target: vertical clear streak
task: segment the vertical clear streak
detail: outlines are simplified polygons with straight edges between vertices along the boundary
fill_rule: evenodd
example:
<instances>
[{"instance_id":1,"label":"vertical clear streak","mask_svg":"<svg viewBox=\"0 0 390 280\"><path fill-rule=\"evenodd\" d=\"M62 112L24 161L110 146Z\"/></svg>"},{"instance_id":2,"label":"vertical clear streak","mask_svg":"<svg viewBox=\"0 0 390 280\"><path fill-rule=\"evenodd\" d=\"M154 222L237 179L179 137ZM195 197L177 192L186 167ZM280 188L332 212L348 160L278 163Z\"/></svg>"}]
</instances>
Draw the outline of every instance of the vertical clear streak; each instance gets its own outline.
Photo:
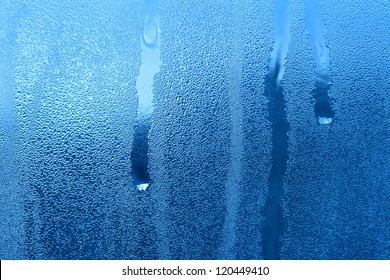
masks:
<instances>
[{"instance_id":1,"label":"vertical clear streak","mask_svg":"<svg viewBox=\"0 0 390 280\"><path fill-rule=\"evenodd\" d=\"M141 36L141 62L140 71L136 81L136 88L138 96L138 103L136 123L134 127L133 149L131 154L132 168L132 175L133 185L140 191L146 191L152 182L149 166L149 135L152 124L152 120L154 108L154 78L159 71L161 66L160 47L159 12L158 0L144 0L144 24ZM157 235L157 254L159 259L170 259L170 251L168 230L169 226L168 212L166 199L160 188L159 192L141 194L139 198L148 203L155 203L155 215L153 217L154 229ZM146 235L141 240L140 244L148 244L150 241ZM138 223L139 227L143 227L144 219L140 219ZM155 202L151 201L155 199Z\"/></svg>"},{"instance_id":2,"label":"vertical clear streak","mask_svg":"<svg viewBox=\"0 0 390 280\"><path fill-rule=\"evenodd\" d=\"M226 209L226 213L223 231L224 242L221 248L220 257L223 259L236 259L235 249L236 237L236 229L237 225L240 187L243 150L243 111L241 95L242 77L243 46L240 38L243 13L242 8L245 4L239 1L235 1L233 9L234 18L232 19L233 25L232 43L229 85L229 102L231 127L230 138L231 142L230 147L230 164L225 189L227 202Z\"/></svg>"},{"instance_id":3,"label":"vertical clear streak","mask_svg":"<svg viewBox=\"0 0 390 280\"><path fill-rule=\"evenodd\" d=\"M326 44L324 34L324 28L323 19L321 13L320 0L305 0L305 10L306 27L309 33L309 43L312 49L315 61L316 67L315 71L316 75L315 89L311 92L315 101L315 115L319 124L330 124L333 120L335 114L332 108L330 99L328 95L331 85L330 76L331 78L329 50Z\"/></svg>"},{"instance_id":4,"label":"vertical clear streak","mask_svg":"<svg viewBox=\"0 0 390 280\"><path fill-rule=\"evenodd\" d=\"M25 16L26 10L23 4L19 3L15 3L15 5L4 5L2 13L3 17L0 21L1 30L3 33L0 37L0 145L0 184L1 194L0 203L2 211L0 213L1 218L0 225L2 232L0 238L0 259L25 259L27 256L25 252L26 247L25 242L25 229L22 203L23 195L23 190L20 180L20 167L18 163L17 143L19 138L18 132L19 128L14 75L16 55L15 50L16 49L19 23Z\"/></svg>"},{"instance_id":5,"label":"vertical clear streak","mask_svg":"<svg viewBox=\"0 0 390 280\"><path fill-rule=\"evenodd\" d=\"M134 185L140 190L145 190L149 187L151 180L148 168L148 156L149 144L148 139L151 126L153 107L153 85L154 77L160 70L159 28L158 7L158 0L144 0L144 27L141 36L141 49L142 47L140 72L136 80L136 86L138 97L137 119L134 128L133 149L131 153L132 171L132 180Z\"/></svg>"},{"instance_id":6,"label":"vertical clear streak","mask_svg":"<svg viewBox=\"0 0 390 280\"><path fill-rule=\"evenodd\" d=\"M277 74L275 78L279 86L284 74L284 69L285 59L287 54L289 41L290 41L290 11L289 7L290 3L290 0L285 1L281 0L275 0L274 15L275 38L273 48L271 53L268 67L269 69L269 73L273 72ZM275 68L278 67L278 69Z\"/></svg>"},{"instance_id":7,"label":"vertical clear streak","mask_svg":"<svg viewBox=\"0 0 390 280\"><path fill-rule=\"evenodd\" d=\"M284 65L290 39L290 1L277 0L275 4L275 42L271 53L269 67L264 83L264 94L268 101L268 116L271 126L272 134L271 138L272 142L272 149L271 153L272 161L270 173L268 179L268 196L266 200L263 213L265 219L262 231L263 250L262 254L264 259L280 259L279 250L279 241L281 232L282 216L281 201L283 194L284 177L287 169L288 153L288 137L289 125L285 110L286 102L284 98L284 91L281 84L284 72Z\"/></svg>"}]
</instances>

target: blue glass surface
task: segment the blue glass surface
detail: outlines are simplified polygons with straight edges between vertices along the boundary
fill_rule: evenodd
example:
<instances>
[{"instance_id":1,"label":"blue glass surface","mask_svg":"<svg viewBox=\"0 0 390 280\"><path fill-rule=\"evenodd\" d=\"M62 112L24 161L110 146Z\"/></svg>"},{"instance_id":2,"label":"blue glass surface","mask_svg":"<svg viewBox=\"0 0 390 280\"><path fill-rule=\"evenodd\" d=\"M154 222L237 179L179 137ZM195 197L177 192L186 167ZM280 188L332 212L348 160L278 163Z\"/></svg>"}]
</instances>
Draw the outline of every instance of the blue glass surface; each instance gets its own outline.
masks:
<instances>
[{"instance_id":1,"label":"blue glass surface","mask_svg":"<svg viewBox=\"0 0 390 280\"><path fill-rule=\"evenodd\" d=\"M86 1L0 0L0 259L390 259L390 1L250 0L180 0Z\"/></svg>"}]
</instances>

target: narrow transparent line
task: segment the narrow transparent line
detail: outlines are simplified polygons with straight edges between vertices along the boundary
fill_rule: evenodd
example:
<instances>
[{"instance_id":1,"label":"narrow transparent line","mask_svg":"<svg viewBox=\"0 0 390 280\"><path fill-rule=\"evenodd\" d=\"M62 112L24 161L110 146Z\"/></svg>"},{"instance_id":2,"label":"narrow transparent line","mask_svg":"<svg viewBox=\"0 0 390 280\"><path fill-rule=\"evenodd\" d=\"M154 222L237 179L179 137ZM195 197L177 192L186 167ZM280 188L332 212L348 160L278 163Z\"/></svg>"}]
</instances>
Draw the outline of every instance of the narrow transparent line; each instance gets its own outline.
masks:
<instances>
[{"instance_id":1,"label":"narrow transparent line","mask_svg":"<svg viewBox=\"0 0 390 280\"><path fill-rule=\"evenodd\" d=\"M275 21L275 42L271 53L268 72L265 78L264 85L264 94L268 101L267 105L268 109L268 120L270 121L272 134L271 138L272 144L271 156L272 160L270 172L268 179L268 196L266 200L263 213L265 220L263 226L262 233L263 249L262 254L264 259L280 259L279 251L279 241L281 232L282 218L281 199L284 192L283 188L284 178L287 169L288 153L288 132L290 127L287 118L285 109L286 105L283 88L281 82L284 72L284 65L290 39L290 1L277 0L275 4L275 11L274 15Z\"/></svg>"},{"instance_id":2,"label":"narrow transparent line","mask_svg":"<svg viewBox=\"0 0 390 280\"><path fill-rule=\"evenodd\" d=\"M330 61L329 50L326 44L324 33L325 33L325 29L321 12L320 0L305 0L305 15L306 27L309 33L309 43L311 47L315 61L316 66L315 70L316 78L314 88L311 93L315 101L315 106L314 110L317 121L320 124L332 124L335 113L332 108L331 100L329 97L329 92L331 88L331 80Z\"/></svg>"},{"instance_id":3,"label":"narrow transparent line","mask_svg":"<svg viewBox=\"0 0 390 280\"><path fill-rule=\"evenodd\" d=\"M132 177L133 185L137 187L139 191L144 191L151 185L151 179L148 167L149 163L148 152L149 154L149 134L152 123L152 116L154 108L153 101L154 77L160 70L160 66L159 29L159 21L157 9L158 5L158 0L144 0L144 27L141 36L141 62L140 71L136 80L137 98L138 96L137 118L134 126L133 149L131 153L132 173Z\"/></svg>"},{"instance_id":4,"label":"narrow transparent line","mask_svg":"<svg viewBox=\"0 0 390 280\"><path fill-rule=\"evenodd\" d=\"M241 1L237 1L233 3L233 27L231 56L229 94L230 120L231 124L230 141L230 165L225 187L226 205L226 212L223 230L224 241L221 248L220 255L222 259L236 259L236 251L235 246L237 237L236 237L238 214L240 199L240 187L242 172L243 144L244 140L243 131L243 108L241 95L242 79L242 61L244 57L243 52L243 46L241 37L243 12L242 7L246 5Z\"/></svg>"}]
</instances>

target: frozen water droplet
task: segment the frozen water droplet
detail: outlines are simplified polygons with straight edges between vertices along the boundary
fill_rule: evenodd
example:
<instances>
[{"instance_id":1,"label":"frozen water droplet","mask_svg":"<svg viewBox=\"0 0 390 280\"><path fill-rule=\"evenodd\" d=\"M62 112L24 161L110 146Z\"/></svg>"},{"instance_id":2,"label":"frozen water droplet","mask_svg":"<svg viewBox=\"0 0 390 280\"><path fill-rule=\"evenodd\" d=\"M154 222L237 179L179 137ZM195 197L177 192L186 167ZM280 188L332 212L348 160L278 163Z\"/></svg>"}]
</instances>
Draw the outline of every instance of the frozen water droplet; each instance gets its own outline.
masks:
<instances>
[{"instance_id":1,"label":"frozen water droplet","mask_svg":"<svg viewBox=\"0 0 390 280\"><path fill-rule=\"evenodd\" d=\"M146 191L146 190L149 186L149 184L147 183L141 183L143 184L138 184L137 187L139 191Z\"/></svg>"},{"instance_id":2,"label":"frozen water droplet","mask_svg":"<svg viewBox=\"0 0 390 280\"><path fill-rule=\"evenodd\" d=\"M143 32L143 40L145 45L150 48L154 48L157 44L158 38L158 24L154 18L148 18L150 19L146 19L145 22Z\"/></svg>"},{"instance_id":3,"label":"frozen water droplet","mask_svg":"<svg viewBox=\"0 0 390 280\"><path fill-rule=\"evenodd\" d=\"M318 117L318 123L321 124L328 124L332 123L332 118L322 117Z\"/></svg>"}]
</instances>

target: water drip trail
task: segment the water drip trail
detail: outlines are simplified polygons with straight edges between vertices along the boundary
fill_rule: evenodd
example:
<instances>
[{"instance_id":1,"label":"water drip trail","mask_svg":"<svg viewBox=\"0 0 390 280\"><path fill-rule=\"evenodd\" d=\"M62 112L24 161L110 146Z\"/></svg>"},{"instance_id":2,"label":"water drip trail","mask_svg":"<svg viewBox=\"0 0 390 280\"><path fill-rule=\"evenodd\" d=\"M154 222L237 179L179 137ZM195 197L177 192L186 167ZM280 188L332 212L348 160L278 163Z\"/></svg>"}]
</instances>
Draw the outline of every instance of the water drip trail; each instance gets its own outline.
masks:
<instances>
[{"instance_id":1,"label":"water drip trail","mask_svg":"<svg viewBox=\"0 0 390 280\"><path fill-rule=\"evenodd\" d=\"M140 36L141 58L141 63L138 76L136 78L136 89L138 102L136 120L133 129L133 142L131 154L131 168L132 186L131 193L133 201L132 207L134 211L132 215L132 223L137 225L132 238L136 245L132 247L132 254L140 259L161 259L160 240L159 236L165 219L158 215L161 210L156 199L156 193L150 190L152 179L149 161L151 145L149 137L153 123L154 103L154 80L155 76L160 70L161 61L160 56L159 20L158 7L158 0L143 0L144 20Z\"/></svg>"},{"instance_id":2,"label":"water drip trail","mask_svg":"<svg viewBox=\"0 0 390 280\"><path fill-rule=\"evenodd\" d=\"M243 112L241 95L243 48L240 37L241 31L242 6L245 6L241 1L235 1L233 9L233 17L232 22L234 23L232 41L232 58L230 68L229 100L230 110L231 128L230 137L231 141L230 154L230 165L225 188L227 203L225 221L223 230L224 242L221 247L220 256L221 259L236 259L235 249L236 239L236 231L238 215L239 198L241 178L241 174L243 151Z\"/></svg>"},{"instance_id":3,"label":"water drip trail","mask_svg":"<svg viewBox=\"0 0 390 280\"><path fill-rule=\"evenodd\" d=\"M17 36L18 22L23 19L25 10L24 7L18 7L14 10L10 7L7 12L8 16L2 20L9 24L2 26L3 36L0 36L0 73L2 73L0 77L0 149L1 153L0 162L0 185L1 191L0 204L2 210L7 209L7 211L0 211L0 227L2 231L0 238L0 256L4 259L22 258L26 258L24 251L25 245L23 241L25 232L23 225L23 213L20 208L22 197L21 185L19 177L19 171L17 147L18 131L16 98L14 89L15 85L13 73L15 65L15 49Z\"/></svg>"},{"instance_id":4,"label":"water drip trail","mask_svg":"<svg viewBox=\"0 0 390 280\"><path fill-rule=\"evenodd\" d=\"M160 64L159 31L158 4L158 0L144 0L144 27L141 36L141 49L142 47L140 72L136 80L136 87L138 95L138 104L136 121L134 128L133 149L131 153L132 173L132 177L133 185L137 187L139 191L144 191L150 186L151 180L148 168L148 160L149 143L148 138L152 122L153 106L153 81L154 77L160 70Z\"/></svg>"},{"instance_id":5,"label":"water drip trail","mask_svg":"<svg viewBox=\"0 0 390 280\"><path fill-rule=\"evenodd\" d=\"M306 27L309 33L309 42L312 49L316 65L315 73L316 71L316 77L315 88L311 92L315 101L315 115L319 124L328 124L332 123L335 114L332 108L331 100L328 95L331 85L330 61L329 50L326 44L324 34L324 28L323 19L321 13L320 0L305 0L305 10Z\"/></svg>"},{"instance_id":6,"label":"water drip trail","mask_svg":"<svg viewBox=\"0 0 390 280\"><path fill-rule=\"evenodd\" d=\"M265 203L264 212L265 222L262 230L263 246L263 250L262 254L264 259L280 259L279 250L279 242L282 220L281 199L283 195L283 186L284 176L287 170L288 150L288 139L289 123L288 123L285 109L286 103L281 82L284 72L284 64L290 38L290 12L289 7L290 1L277 0L275 7L275 42L271 53L268 72L265 78L264 86L265 86L264 94L268 100L268 118L271 124L272 134L272 149L271 153L272 159L272 163L270 173L268 180L268 197Z\"/></svg>"}]
</instances>

